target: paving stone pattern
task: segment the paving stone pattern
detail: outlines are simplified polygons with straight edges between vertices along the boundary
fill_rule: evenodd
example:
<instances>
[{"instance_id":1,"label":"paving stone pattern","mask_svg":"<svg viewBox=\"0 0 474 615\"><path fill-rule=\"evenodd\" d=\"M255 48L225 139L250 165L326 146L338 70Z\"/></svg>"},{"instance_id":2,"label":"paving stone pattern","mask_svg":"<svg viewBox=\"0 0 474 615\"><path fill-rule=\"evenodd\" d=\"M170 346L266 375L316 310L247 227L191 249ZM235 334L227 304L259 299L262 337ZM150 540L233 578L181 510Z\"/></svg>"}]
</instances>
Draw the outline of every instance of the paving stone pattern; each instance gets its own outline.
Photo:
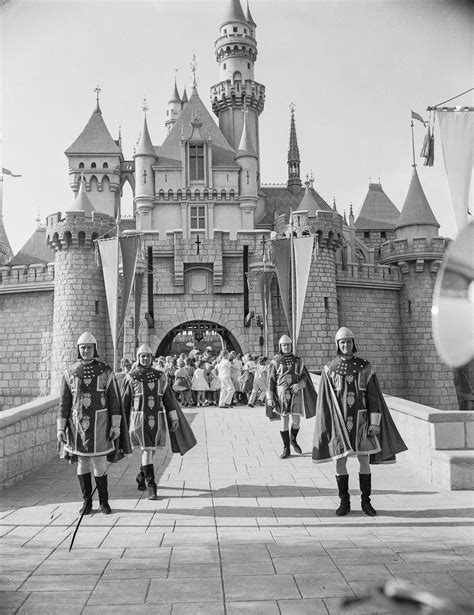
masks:
<instances>
[{"instance_id":1,"label":"paving stone pattern","mask_svg":"<svg viewBox=\"0 0 474 615\"><path fill-rule=\"evenodd\" d=\"M441 594L472 602L474 547L472 492L441 491L398 464L373 469L373 504L380 514L372 519L360 512L356 459L350 461L353 512L341 519L333 514L337 504L333 463L314 465L310 457L313 421L304 421L299 439L305 454L280 461L281 443L278 423L267 421L262 408L239 407L228 410L213 408L191 408L187 413L199 444L183 458L164 449L156 459L160 500L150 501L136 489L135 477L140 461L139 451L108 470L113 515L105 516L98 511L84 519L71 552L69 546L80 508L80 493L74 467L55 459L17 485L1 492L0 533L0 614L73 614L92 615L97 613L175 615L255 615L379 614L397 612L393 606L373 600L342 611L341 597L366 595L390 578L399 577Z\"/></svg>"}]
</instances>

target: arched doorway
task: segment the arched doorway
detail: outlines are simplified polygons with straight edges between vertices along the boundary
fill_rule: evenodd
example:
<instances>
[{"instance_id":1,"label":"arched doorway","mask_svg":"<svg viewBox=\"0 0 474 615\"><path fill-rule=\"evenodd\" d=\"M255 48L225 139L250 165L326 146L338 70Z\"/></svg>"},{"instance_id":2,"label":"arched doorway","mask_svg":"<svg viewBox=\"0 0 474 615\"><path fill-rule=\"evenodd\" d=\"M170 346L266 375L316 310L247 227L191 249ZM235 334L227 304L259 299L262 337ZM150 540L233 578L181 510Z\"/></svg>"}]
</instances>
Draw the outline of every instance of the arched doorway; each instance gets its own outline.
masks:
<instances>
[{"instance_id":1,"label":"arched doorway","mask_svg":"<svg viewBox=\"0 0 474 615\"><path fill-rule=\"evenodd\" d=\"M215 322L198 320L183 323L175 327L168 332L159 344L156 352L156 356L164 356L172 354L179 354L182 352L188 352L193 347L203 352L208 346L212 348L213 354L217 355L223 348L230 350L235 350L236 353L242 353L240 346L235 338L229 330Z\"/></svg>"}]
</instances>

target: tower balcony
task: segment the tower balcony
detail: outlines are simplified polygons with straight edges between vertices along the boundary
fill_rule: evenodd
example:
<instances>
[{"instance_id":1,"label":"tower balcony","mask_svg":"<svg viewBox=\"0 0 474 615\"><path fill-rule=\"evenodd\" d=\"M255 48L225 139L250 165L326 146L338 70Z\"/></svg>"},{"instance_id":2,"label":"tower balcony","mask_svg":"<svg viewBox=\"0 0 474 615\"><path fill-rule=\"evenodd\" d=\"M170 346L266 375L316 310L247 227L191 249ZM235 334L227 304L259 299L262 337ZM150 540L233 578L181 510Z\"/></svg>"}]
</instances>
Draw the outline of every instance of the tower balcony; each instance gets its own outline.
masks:
<instances>
[{"instance_id":1,"label":"tower balcony","mask_svg":"<svg viewBox=\"0 0 474 615\"><path fill-rule=\"evenodd\" d=\"M218 83L211 87L211 94L212 108L214 113L219 116L220 112L236 106L241 106L245 102L249 108L254 109L260 115L264 108L265 98L265 86L249 79L244 82L227 80Z\"/></svg>"}]
</instances>

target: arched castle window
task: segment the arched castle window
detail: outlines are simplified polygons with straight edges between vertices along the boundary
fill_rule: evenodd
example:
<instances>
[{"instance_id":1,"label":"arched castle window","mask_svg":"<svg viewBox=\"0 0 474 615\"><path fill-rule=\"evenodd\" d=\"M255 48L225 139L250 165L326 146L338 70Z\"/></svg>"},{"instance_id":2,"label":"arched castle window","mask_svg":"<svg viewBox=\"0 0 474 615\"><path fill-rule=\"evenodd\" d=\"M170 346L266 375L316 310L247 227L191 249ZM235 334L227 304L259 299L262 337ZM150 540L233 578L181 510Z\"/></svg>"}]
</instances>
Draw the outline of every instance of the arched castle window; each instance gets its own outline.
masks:
<instances>
[{"instance_id":1,"label":"arched castle window","mask_svg":"<svg viewBox=\"0 0 474 615\"><path fill-rule=\"evenodd\" d=\"M235 195L235 192L232 188L229 193L229 197L230 199L234 199Z\"/></svg>"},{"instance_id":2,"label":"arched castle window","mask_svg":"<svg viewBox=\"0 0 474 615\"><path fill-rule=\"evenodd\" d=\"M165 191L162 189L160 189L159 192L159 197L160 199L164 198L165 194Z\"/></svg>"},{"instance_id":3,"label":"arched castle window","mask_svg":"<svg viewBox=\"0 0 474 615\"><path fill-rule=\"evenodd\" d=\"M227 191L223 190L221 192L221 198L225 200L226 196L226 192Z\"/></svg>"},{"instance_id":4,"label":"arched castle window","mask_svg":"<svg viewBox=\"0 0 474 615\"><path fill-rule=\"evenodd\" d=\"M86 240L86 236L84 231L80 231L78 234L78 245L81 246L85 246Z\"/></svg>"},{"instance_id":5,"label":"arched castle window","mask_svg":"<svg viewBox=\"0 0 474 615\"><path fill-rule=\"evenodd\" d=\"M110 181L107 175L106 174L103 178L99 189L103 190L104 191L109 191L110 189Z\"/></svg>"},{"instance_id":6,"label":"arched castle window","mask_svg":"<svg viewBox=\"0 0 474 615\"><path fill-rule=\"evenodd\" d=\"M51 243L54 245L55 249L59 251L61 248L61 241L60 243L58 232L54 233Z\"/></svg>"},{"instance_id":7,"label":"arched castle window","mask_svg":"<svg viewBox=\"0 0 474 615\"><path fill-rule=\"evenodd\" d=\"M63 245L66 247L70 247L72 244L72 237L71 232L67 231L64 233L63 240Z\"/></svg>"},{"instance_id":8,"label":"arched castle window","mask_svg":"<svg viewBox=\"0 0 474 615\"><path fill-rule=\"evenodd\" d=\"M230 54L231 50L231 47L229 46L226 47L226 52Z\"/></svg>"},{"instance_id":9,"label":"arched castle window","mask_svg":"<svg viewBox=\"0 0 474 615\"><path fill-rule=\"evenodd\" d=\"M99 186L97 177L94 175L90 178L89 187L91 191L94 191L99 190Z\"/></svg>"},{"instance_id":10,"label":"arched castle window","mask_svg":"<svg viewBox=\"0 0 474 615\"><path fill-rule=\"evenodd\" d=\"M235 45L234 48L234 53L238 53L239 49L237 45Z\"/></svg>"},{"instance_id":11,"label":"arched castle window","mask_svg":"<svg viewBox=\"0 0 474 615\"><path fill-rule=\"evenodd\" d=\"M108 169L108 163L106 162L104 162L102 166L103 169Z\"/></svg>"},{"instance_id":12,"label":"arched castle window","mask_svg":"<svg viewBox=\"0 0 474 615\"><path fill-rule=\"evenodd\" d=\"M240 81L242 80L242 76L240 71L235 71L233 75L233 81Z\"/></svg>"},{"instance_id":13,"label":"arched castle window","mask_svg":"<svg viewBox=\"0 0 474 615\"><path fill-rule=\"evenodd\" d=\"M182 191L183 190L179 189L177 191L177 197L180 201L182 198Z\"/></svg>"},{"instance_id":14,"label":"arched castle window","mask_svg":"<svg viewBox=\"0 0 474 615\"><path fill-rule=\"evenodd\" d=\"M168 198L170 201L173 197L173 190L169 189L171 190L168 190Z\"/></svg>"},{"instance_id":15,"label":"arched castle window","mask_svg":"<svg viewBox=\"0 0 474 615\"><path fill-rule=\"evenodd\" d=\"M85 163L81 162L79 164L79 169L84 169L84 164Z\"/></svg>"},{"instance_id":16,"label":"arched castle window","mask_svg":"<svg viewBox=\"0 0 474 615\"><path fill-rule=\"evenodd\" d=\"M200 198L200 192L199 190L195 190L194 195L196 200L199 200Z\"/></svg>"},{"instance_id":17,"label":"arched castle window","mask_svg":"<svg viewBox=\"0 0 474 615\"><path fill-rule=\"evenodd\" d=\"M91 164L91 168L96 168L96 166L97 166L95 162L92 162Z\"/></svg>"},{"instance_id":18,"label":"arched castle window","mask_svg":"<svg viewBox=\"0 0 474 615\"><path fill-rule=\"evenodd\" d=\"M191 191L192 190L188 189L186 191L186 199L191 199Z\"/></svg>"},{"instance_id":19,"label":"arched castle window","mask_svg":"<svg viewBox=\"0 0 474 615\"><path fill-rule=\"evenodd\" d=\"M209 197L209 191L206 189L205 188L203 195L204 199L208 199Z\"/></svg>"}]
</instances>

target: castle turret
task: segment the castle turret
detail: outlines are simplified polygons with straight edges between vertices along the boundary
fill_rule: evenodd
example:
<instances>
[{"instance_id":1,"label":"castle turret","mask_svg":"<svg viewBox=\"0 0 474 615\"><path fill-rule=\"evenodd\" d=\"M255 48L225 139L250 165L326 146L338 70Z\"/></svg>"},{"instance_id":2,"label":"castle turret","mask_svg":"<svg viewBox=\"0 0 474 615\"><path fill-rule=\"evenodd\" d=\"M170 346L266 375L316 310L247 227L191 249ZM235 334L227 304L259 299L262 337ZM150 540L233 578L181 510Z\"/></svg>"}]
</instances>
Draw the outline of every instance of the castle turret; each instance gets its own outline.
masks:
<instances>
[{"instance_id":1,"label":"castle turret","mask_svg":"<svg viewBox=\"0 0 474 615\"><path fill-rule=\"evenodd\" d=\"M254 229L254 213L258 197L258 181L257 177L258 169L258 158L248 129L247 122L248 110L244 106L243 113L244 116L242 133L238 150L236 156L236 161L240 165L241 169L239 180L239 200L242 213L242 229Z\"/></svg>"},{"instance_id":2,"label":"castle turret","mask_svg":"<svg viewBox=\"0 0 474 615\"><path fill-rule=\"evenodd\" d=\"M290 140L289 139L288 157L287 161L288 167L288 174L287 187L295 195L301 188L302 184L300 176L300 156L297 139L294 114L294 105L291 105Z\"/></svg>"},{"instance_id":3,"label":"castle turret","mask_svg":"<svg viewBox=\"0 0 474 615\"><path fill-rule=\"evenodd\" d=\"M107 350L109 339L108 314L102 270L96 259L95 240L106 235L114 226L114 217L95 211L86 193L85 180L81 180L76 200L63 212L47 216L46 233L47 244L55 253L54 302L51 379L51 393L58 392L62 372L69 363L77 358L77 339L83 331L88 330L96 337L101 358L107 361Z\"/></svg>"},{"instance_id":4,"label":"castle turret","mask_svg":"<svg viewBox=\"0 0 474 615\"><path fill-rule=\"evenodd\" d=\"M137 230L144 230L152 228L152 212L155 192L153 164L156 162L156 155L155 150L152 144L148 129L145 108L143 128L141 133L139 142L134 156L135 162L135 192L134 203L136 208L137 218Z\"/></svg>"},{"instance_id":5,"label":"castle turret","mask_svg":"<svg viewBox=\"0 0 474 615\"><path fill-rule=\"evenodd\" d=\"M103 119L98 97L99 90L97 87L97 104L88 122L78 137L65 152L68 159L70 184L75 194L78 193L81 174L85 179L85 189L96 211L112 216L116 215L120 197L120 167L123 157L119 141L112 138Z\"/></svg>"},{"instance_id":6,"label":"castle turret","mask_svg":"<svg viewBox=\"0 0 474 615\"><path fill-rule=\"evenodd\" d=\"M403 286L400 292L400 298L403 362L401 368L404 372L405 396L413 401L442 409L458 409L453 372L441 362L437 354L432 335L431 310L434 286L439 268L446 246L445 238L438 237L438 225L424 193L414 165L413 174L406 199L396 227L396 239L385 243L381 248L381 263L387 265L397 265L402 273Z\"/></svg>"},{"instance_id":7,"label":"castle turret","mask_svg":"<svg viewBox=\"0 0 474 615\"><path fill-rule=\"evenodd\" d=\"M227 13L220 27L220 35L215 43L215 53L219 68L220 82L211 87L212 109L219 119L219 126L222 132L232 147L237 150L239 145L243 126L242 107L245 103L250 111L247 120L247 128L254 144L257 155L259 157L259 135L258 118L264 108L265 88L254 80L254 65L257 58L257 42L255 36L255 23L251 17L249 22L243 11L239 0L228 0Z\"/></svg>"},{"instance_id":8,"label":"castle turret","mask_svg":"<svg viewBox=\"0 0 474 615\"><path fill-rule=\"evenodd\" d=\"M168 103L168 108L166 114L166 118L165 125L168 131L168 133L176 122L182 110L184 101L181 98L178 92L176 78L174 82L174 87L172 95Z\"/></svg>"}]
</instances>

